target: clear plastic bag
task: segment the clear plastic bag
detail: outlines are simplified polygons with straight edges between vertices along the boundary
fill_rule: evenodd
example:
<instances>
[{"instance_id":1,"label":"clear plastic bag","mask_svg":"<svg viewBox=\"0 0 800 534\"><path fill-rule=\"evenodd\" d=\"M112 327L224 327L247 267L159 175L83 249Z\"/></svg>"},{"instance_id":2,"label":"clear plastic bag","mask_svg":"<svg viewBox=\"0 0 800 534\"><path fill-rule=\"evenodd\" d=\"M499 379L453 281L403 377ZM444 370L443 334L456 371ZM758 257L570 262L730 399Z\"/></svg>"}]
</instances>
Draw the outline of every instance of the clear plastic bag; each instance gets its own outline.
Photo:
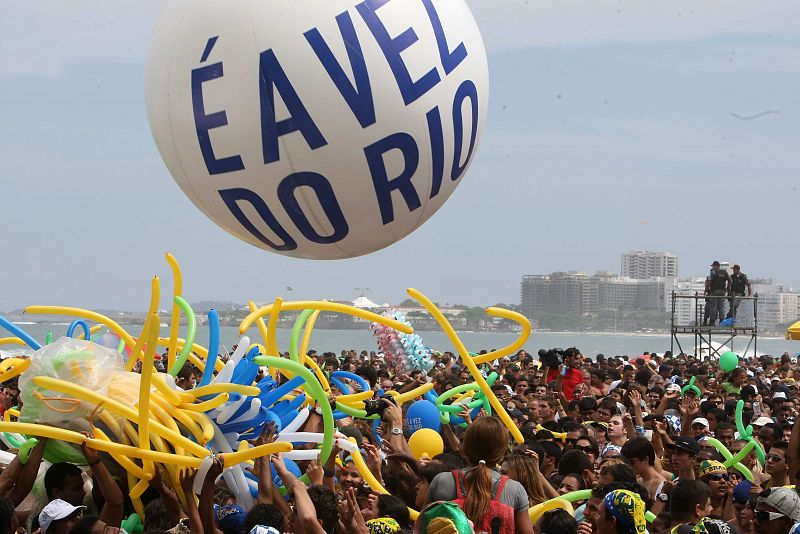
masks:
<instances>
[{"instance_id":1,"label":"clear plastic bag","mask_svg":"<svg viewBox=\"0 0 800 534\"><path fill-rule=\"evenodd\" d=\"M123 358L117 351L96 344L90 341L63 337L33 353L30 366L19 378L20 393L23 404L20 417L20 422L44 423L74 430L91 430L89 419L94 419L98 414L99 407L96 403L76 398L71 395L60 392L47 390L34 384L31 379L42 376L56 378L78 385L103 395L107 395L109 384L116 374L125 372Z\"/></svg>"}]
</instances>

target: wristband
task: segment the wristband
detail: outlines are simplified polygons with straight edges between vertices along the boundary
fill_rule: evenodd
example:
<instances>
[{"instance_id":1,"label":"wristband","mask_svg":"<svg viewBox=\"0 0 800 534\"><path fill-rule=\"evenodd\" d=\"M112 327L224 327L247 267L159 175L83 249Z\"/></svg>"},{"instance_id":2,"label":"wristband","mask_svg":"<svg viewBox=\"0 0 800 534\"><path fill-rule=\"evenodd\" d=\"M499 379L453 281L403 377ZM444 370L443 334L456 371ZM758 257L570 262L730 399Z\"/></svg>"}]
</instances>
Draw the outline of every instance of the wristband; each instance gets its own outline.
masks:
<instances>
[{"instance_id":1,"label":"wristband","mask_svg":"<svg viewBox=\"0 0 800 534\"><path fill-rule=\"evenodd\" d=\"M645 430L644 426L635 426L635 430L637 434L642 435L644 435L645 431Z\"/></svg>"},{"instance_id":2,"label":"wristband","mask_svg":"<svg viewBox=\"0 0 800 534\"><path fill-rule=\"evenodd\" d=\"M335 474L335 471L333 470L329 470L325 468L323 468L323 473L325 478L333 478Z\"/></svg>"}]
</instances>

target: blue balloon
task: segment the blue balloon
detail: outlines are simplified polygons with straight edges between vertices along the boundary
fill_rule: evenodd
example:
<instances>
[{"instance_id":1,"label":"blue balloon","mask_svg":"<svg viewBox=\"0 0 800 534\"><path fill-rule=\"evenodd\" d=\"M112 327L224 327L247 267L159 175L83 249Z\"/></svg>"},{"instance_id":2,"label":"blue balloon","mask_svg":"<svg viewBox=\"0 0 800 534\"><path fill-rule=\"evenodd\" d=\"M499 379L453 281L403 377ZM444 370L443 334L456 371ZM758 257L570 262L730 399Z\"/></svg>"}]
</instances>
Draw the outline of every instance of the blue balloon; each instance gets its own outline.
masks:
<instances>
[{"instance_id":1,"label":"blue balloon","mask_svg":"<svg viewBox=\"0 0 800 534\"><path fill-rule=\"evenodd\" d=\"M406 422L409 429L412 433L422 428L427 428L438 432L441 427L441 421L439 411L435 404L427 400L418 400L411 405L406 414Z\"/></svg>"},{"instance_id":2,"label":"blue balloon","mask_svg":"<svg viewBox=\"0 0 800 534\"><path fill-rule=\"evenodd\" d=\"M379 428L382 421L379 419L375 419L373 422L372 429L373 435L379 447L382 446L383 441L382 438L378 432L378 428Z\"/></svg>"},{"instance_id":3,"label":"blue balloon","mask_svg":"<svg viewBox=\"0 0 800 534\"><path fill-rule=\"evenodd\" d=\"M252 360L258 355L259 351L258 347L254 347L247 354L235 367L230 383L249 385L254 381L259 369L259 365Z\"/></svg>"},{"instance_id":4,"label":"blue balloon","mask_svg":"<svg viewBox=\"0 0 800 534\"><path fill-rule=\"evenodd\" d=\"M218 425L220 429L223 433L229 433L233 432L242 433L252 428L253 430L247 433L247 435L254 434L258 435L266 422L268 417L268 413L265 409L261 409L254 418L245 421L237 422L230 422ZM240 440L243 439L240 435Z\"/></svg>"},{"instance_id":5,"label":"blue balloon","mask_svg":"<svg viewBox=\"0 0 800 534\"><path fill-rule=\"evenodd\" d=\"M300 469L294 461L290 459L284 459L286 466L287 470L291 473L298 478L302 476ZM281 478L280 478L275 470L274 466L270 463L271 474L273 482L276 487L285 486Z\"/></svg>"},{"instance_id":6,"label":"blue balloon","mask_svg":"<svg viewBox=\"0 0 800 534\"><path fill-rule=\"evenodd\" d=\"M351 394L351 391L349 387L341 381L331 375L330 378L330 383L340 391L343 395Z\"/></svg>"},{"instance_id":7,"label":"blue balloon","mask_svg":"<svg viewBox=\"0 0 800 534\"><path fill-rule=\"evenodd\" d=\"M73 337L74 332L77 327L80 326L84 332L84 336L85 340L90 341L91 339L91 335L89 327L87 323L83 320L78 319L72 322L69 326L66 333L66 337Z\"/></svg>"},{"instance_id":8,"label":"blue balloon","mask_svg":"<svg viewBox=\"0 0 800 534\"><path fill-rule=\"evenodd\" d=\"M291 422L294 418L298 416L299 412L295 409L293 409L288 411L281 415L280 414L280 419L283 427Z\"/></svg>"},{"instance_id":9,"label":"blue balloon","mask_svg":"<svg viewBox=\"0 0 800 534\"><path fill-rule=\"evenodd\" d=\"M297 376L271 391L265 395L261 396L262 406L269 407L291 391L301 385L304 381L303 377Z\"/></svg>"},{"instance_id":10,"label":"blue balloon","mask_svg":"<svg viewBox=\"0 0 800 534\"><path fill-rule=\"evenodd\" d=\"M39 350L43 347L26 332L1 315L0 317L0 326L7 330L24 341L27 345L35 350Z\"/></svg>"},{"instance_id":11,"label":"blue balloon","mask_svg":"<svg viewBox=\"0 0 800 534\"><path fill-rule=\"evenodd\" d=\"M210 309L208 313L209 340L208 355L205 368L199 386L204 386L210 384L218 356L220 333L220 321L218 313L215 309Z\"/></svg>"},{"instance_id":12,"label":"blue balloon","mask_svg":"<svg viewBox=\"0 0 800 534\"><path fill-rule=\"evenodd\" d=\"M342 383L336 379L340 378L344 378L355 381L360 385L361 391L368 391L371 389L369 384L364 378L357 374L345 371L335 371L331 374L331 378L334 379L334 383L341 389L342 388L338 385ZM345 394L349 393L348 390Z\"/></svg>"},{"instance_id":13,"label":"blue balloon","mask_svg":"<svg viewBox=\"0 0 800 534\"><path fill-rule=\"evenodd\" d=\"M269 422L275 423L276 427L276 431L279 432L282 428L280 417L272 411L266 410L266 419L265 424ZM264 408L261 409L264 410Z\"/></svg>"}]
</instances>

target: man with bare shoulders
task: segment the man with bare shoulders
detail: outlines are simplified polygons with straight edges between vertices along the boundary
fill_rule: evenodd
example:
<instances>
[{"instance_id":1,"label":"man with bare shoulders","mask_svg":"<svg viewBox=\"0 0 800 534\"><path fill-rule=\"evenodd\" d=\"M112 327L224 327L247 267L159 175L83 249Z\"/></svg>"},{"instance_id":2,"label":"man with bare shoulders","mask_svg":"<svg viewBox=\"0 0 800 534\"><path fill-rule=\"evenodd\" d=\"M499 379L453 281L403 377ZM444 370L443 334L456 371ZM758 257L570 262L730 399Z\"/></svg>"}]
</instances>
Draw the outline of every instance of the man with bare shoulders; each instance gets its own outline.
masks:
<instances>
[{"instance_id":1,"label":"man with bare shoulders","mask_svg":"<svg viewBox=\"0 0 800 534\"><path fill-rule=\"evenodd\" d=\"M666 480L655 468L655 451L650 441L643 437L636 437L625 442L621 449L622 456L626 458L636 473L642 484L647 490L649 495L654 496L659 495L661 487Z\"/></svg>"}]
</instances>

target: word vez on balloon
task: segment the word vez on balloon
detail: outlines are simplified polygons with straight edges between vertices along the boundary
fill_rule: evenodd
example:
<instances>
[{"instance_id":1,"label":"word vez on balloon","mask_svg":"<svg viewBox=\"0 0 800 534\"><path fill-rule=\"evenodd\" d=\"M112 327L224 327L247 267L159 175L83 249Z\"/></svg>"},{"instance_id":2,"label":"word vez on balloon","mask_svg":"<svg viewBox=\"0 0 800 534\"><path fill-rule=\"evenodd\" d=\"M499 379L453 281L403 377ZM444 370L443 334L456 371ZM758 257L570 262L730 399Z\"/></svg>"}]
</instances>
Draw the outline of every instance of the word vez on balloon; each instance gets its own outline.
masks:
<instances>
[{"instance_id":1,"label":"word vez on balloon","mask_svg":"<svg viewBox=\"0 0 800 534\"><path fill-rule=\"evenodd\" d=\"M279 138L295 132L300 133L311 151L327 146L326 136L339 135L337 124L319 126L307 109L273 49L260 52L258 60L262 162L266 165L281 160ZM406 107L417 101L457 68L469 55L463 41L451 49L439 16L431 0L421 0L436 38L440 65L434 66L415 81L402 54L419 40L412 26L393 38L378 15L378 10L389 0L368 0L354 7L380 48L395 80ZM287 175L277 185L277 198L299 231L311 242L325 244L338 242L349 234L349 226L330 181L320 172L301 170ZM410 213L421 207L420 193L411 181L420 164L420 148L417 140L407 132L395 132L363 147L364 158L371 178L383 226L396 220L392 192L399 192ZM351 13L345 11L336 16L337 27L345 45L354 84L316 27L306 31L303 36L363 130L378 122L369 71ZM223 60L209 63L219 36L209 38L201 57L201 65L191 71L191 94L197 138L208 174L215 175L245 170L245 163L240 154L217 156L211 142L210 130L229 125L225 110L208 112L204 99L204 85L224 77ZM234 218L258 240L276 251L296 249L297 242L277 219L263 198L257 193L245 187L218 189L218 193ZM478 131L478 88L472 80L466 78L456 89L452 103L454 153L449 175L452 181L458 180L466 169L475 147ZM439 195L445 171L445 134L438 104L426 113L432 171L429 200ZM299 187L305 187L314 193L332 229L327 235L321 235L314 227L294 194ZM278 238L276 242L264 235L248 217L240 203L247 203ZM393 150L399 150L403 160L403 172L391 177L385 155ZM471 126L468 148L464 154L464 120L462 107L468 99ZM276 90L289 113L288 119L276 120Z\"/></svg>"}]
</instances>

